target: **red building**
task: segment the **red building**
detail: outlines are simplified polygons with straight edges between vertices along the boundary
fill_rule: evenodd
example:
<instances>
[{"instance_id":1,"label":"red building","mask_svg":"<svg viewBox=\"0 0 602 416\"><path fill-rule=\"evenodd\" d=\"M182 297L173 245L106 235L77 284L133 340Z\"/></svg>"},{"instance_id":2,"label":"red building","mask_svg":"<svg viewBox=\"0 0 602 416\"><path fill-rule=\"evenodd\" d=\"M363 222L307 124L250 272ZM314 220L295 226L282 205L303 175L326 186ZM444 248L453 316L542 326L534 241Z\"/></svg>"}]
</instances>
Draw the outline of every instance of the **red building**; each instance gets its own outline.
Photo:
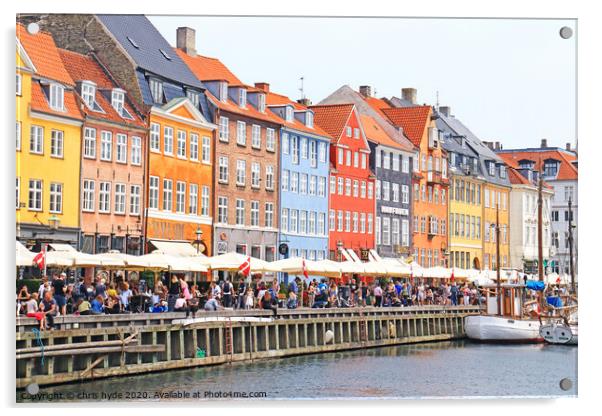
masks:
<instances>
[{"instance_id":1,"label":"red building","mask_svg":"<svg viewBox=\"0 0 602 416\"><path fill-rule=\"evenodd\" d=\"M321 105L309 107L315 112L315 123L333 137L330 148L329 209L329 255L332 260L341 259L338 248L352 249L364 260L368 260L368 249L375 248L374 237L374 223L375 211L374 184L375 178L369 167L369 159L370 149L363 130L357 110L353 104L343 104L339 105Z\"/></svg>"}]
</instances>

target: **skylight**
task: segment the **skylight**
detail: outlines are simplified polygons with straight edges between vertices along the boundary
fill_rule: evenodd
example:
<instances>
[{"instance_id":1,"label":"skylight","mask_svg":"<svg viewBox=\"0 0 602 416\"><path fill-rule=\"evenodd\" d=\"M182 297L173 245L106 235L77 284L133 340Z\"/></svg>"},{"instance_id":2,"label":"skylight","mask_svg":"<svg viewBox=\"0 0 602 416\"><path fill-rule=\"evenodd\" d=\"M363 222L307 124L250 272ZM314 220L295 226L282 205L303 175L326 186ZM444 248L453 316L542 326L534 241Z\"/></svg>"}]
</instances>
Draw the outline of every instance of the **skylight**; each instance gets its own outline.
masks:
<instances>
[{"instance_id":1,"label":"skylight","mask_svg":"<svg viewBox=\"0 0 602 416\"><path fill-rule=\"evenodd\" d=\"M130 43L136 48L139 49L139 47L137 43L130 37L128 36L127 38Z\"/></svg>"},{"instance_id":2,"label":"skylight","mask_svg":"<svg viewBox=\"0 0 602 416\"><path fill-rule=\"evenodd\" d=\"M163 49L159 49L159 50L162 54L167 60L171 60L171 58Z\"/></svg>"}]
</instances>

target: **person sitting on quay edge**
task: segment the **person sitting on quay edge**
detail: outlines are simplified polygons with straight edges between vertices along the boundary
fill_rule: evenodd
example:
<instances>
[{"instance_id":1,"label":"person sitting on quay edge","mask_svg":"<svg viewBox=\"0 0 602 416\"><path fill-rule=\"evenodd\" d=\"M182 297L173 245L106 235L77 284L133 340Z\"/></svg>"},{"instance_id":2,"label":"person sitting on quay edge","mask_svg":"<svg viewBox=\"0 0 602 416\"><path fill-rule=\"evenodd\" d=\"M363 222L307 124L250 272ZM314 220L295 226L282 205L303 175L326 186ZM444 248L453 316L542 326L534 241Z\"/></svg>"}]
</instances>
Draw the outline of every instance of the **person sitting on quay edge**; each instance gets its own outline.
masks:
<instances>
[{"instance_id":1,"label":"person sitting on quay edge","mask_svg":"<svg viewBox=\"0 0 602 416\"><path fill-rule=\"evenodd\" d=\"M91 310L91 305L87 298L81 298L76 305L76 313L83 316L85 315L89 315L92 313Z\"/></svg>"},{"instance_id":2,"label":"person sitting on quay edge","mask_svg":"<svg viewBox=\"0 0 602 416\"><path fill-rule=\"evenodd\" d=\"M103 296L99 294L94 298L90 304L91 306L90 310L92 314L103 314L104 312L104 301Z\"/></svg>"},{"instance_id":3,"label":"person sitting on quay edge","mask_svg":"<svg viewBox=\"0 0 602 416\"><path fill-rule=\"evenodd\" d=\"M222 309L222 307L219 303L216 298L209 298L206 303L205 301L204 309L207 311L216 311Z\"/></svg>"},{"instance_id":4,"label":"person sitting on quay edge","mask_svg":"<svg viewBox=\"0 0 602 416\"><path fill-rule=\"evenodd\" d=\"M17 310L17 315L25 311L25 307L26 303L30 300L31 296L28 291L28 287L24 284L19 291L17 298L18 307Z\"/></svg>"},{"instance_id":5,"label":"person sitting on quay edge","mask_svg":"<svg viewBox=\"0 0 602 416\"><path fill-rule=\"evenodd\" d=\"M273 298L269 291L265 290L264 294L261 300L261 308L265 310L272 310L274 316L278 315L277 314L277 300Z\"/></svg>"},{"instance_id":6,"label":"person sitting on quay edge","mask_svg":"<svg viewBox=\"0 0 602 416\"><path fill-rule=\"evenodd\" d=\"M287 302L287 308L290 309L296 309L297 307L297 295L293 291L289 292L289 296Z\"/></svg>"},{"instance_id":7,"label":"person sitting on quay edge","mask_svg":"<svg viewBox=\"0 0 602 416\"><path fill-rule=\"evenodd\" d=\"M38 300L38 293L34 291L31 295L30 299L25 303L26 309L26 317L33 317L40 323L39 330L45 330L46 321L45 318L45 314L39 309Z\"/></svg>"},{"instance_id":8,"label":"person sitting on quay edge","mask_svg":"<svg viewBox=\"0 0 602 416\"><path fill-rule=\"evenodd\" d=\"M54 318L57 314L58 309L57 304L50 291L46 291L44 297L44 298L40 304L40 310L44 313L46 320L48 326L51 330L54 329Z\"/></svg>"}]
</instances>

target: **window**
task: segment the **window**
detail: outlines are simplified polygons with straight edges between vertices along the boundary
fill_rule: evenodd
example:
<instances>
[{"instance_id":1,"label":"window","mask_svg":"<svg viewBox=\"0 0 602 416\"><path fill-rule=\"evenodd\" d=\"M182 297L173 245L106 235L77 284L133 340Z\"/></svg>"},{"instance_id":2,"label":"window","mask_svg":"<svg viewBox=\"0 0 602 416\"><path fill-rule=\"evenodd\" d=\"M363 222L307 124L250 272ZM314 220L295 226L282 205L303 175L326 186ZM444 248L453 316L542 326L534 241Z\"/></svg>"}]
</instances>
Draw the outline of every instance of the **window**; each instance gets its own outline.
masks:
<instances>
[{"instance_id":1,"label":"window","mask_svg":"<svg viewBox=\"0 0 602 416\"><path fill-rule=\"evenodd\" d=\"M318 190L317 195L320 197L325 197L326 193L326 178L321 176L321 177L318 178Z\"/></svg>"},{"instance_id":2,"label":"window","mask_svg":"<svg viewBox=\"0 0 602 416\"><path fill-rule=\"evenodd\" d=\"M107 131L101 131L101 154L100 156L101 160L111 161L112 157L112 133Z\"/></svg>"},{"instance_id":3,"label":"window","mask_svg":"<svg viewBox=\"0 0 602 416\"><path fill-rule=\"evenodd\" d=\"M342 148L338 148L338 154L337 158L339 166L344 164L344 149Z\"/></svg>"},{"instance_id":4,"label":"window","mask_svg":"<svg viewBox=\"0 0 602 416\"><path fill-rule=\"evenodd\" d=\"M226 117L221 116L219 122L219 138L221 141L228 142L229 140L229 119Z\"/></svg>"},{"instance_id":5,"label":"window","mask_svg":"<svg viewBox=\"0 0 602 416\"><path fill-rule=\"evenodd\" d=\"M488 172L490 176L495 176L495 163L491 161L487 163L488 167Z\"/></svg>"},{"instance_id":6,"label":"window","mask_svg":"<svg viewBox=\"0 0 602 416\"><path fill-rule=\"evenodd\" d=\"M117 134L116 145L116 161L120 163L126 163L127 161L127 136L124 134Z\"/></svg>"},{"instance_id":7,"label":"window","mask_svg":"<svg viewBox=\"0 0 602 416\"><path fill-rule=\"evenodd\" d=\"M258 125L252 125L252 141L251 145L253 148L260 149L261 147L261 127Z\"/></svg>"},{"instance_id":8,"label":"window","mask_svg":"<svg viewBox=\"0 0 602 416\"><path fill-rule=\"evenodd\" d=\"M373 232L373 215L369 213L368 216L368 234L372 234Z\"/></svg>"},{"instance_id":9,"label":"window","mask_svg":"<svg viewBox=\"0 0 602 416\"><path fill-rule=\"evenodd\" d=\"M258 110L262 113L266 112L265 111L265 98L266 98L264 94L258 94L257 97L258 104L257 105Z\"/></svg>"},{"instance_id":10,"label":"window","mask_svg":"<svg viewBox=\"0 0 602 416\"><path fill-rule=\"evenodd\" d=\"M297 164L299 164L299 141L297 136L292 136L290 146L291 144L292 162L292 163Z\"/></svg>"},{"instance_id":11,"label":"window","mask_svg":"<svg viewBox=\"0 0 602 416\"><path fill-rule=\"evenodd\" d=\"M159 193L159 178L155 176L150 176L149 181L149 209L158 209Z\"/></svg>"},{"instance_id":12,"label":"window","mask_svg":"<svg viewBox=\"0 0 602 416\"><path fill-rule=\"evenodd\" d=\"M245 201L242 199L236 199L236 225L244 225L245 223Z\"/></svg>"},{"instance_id":13,"label":"window","mask_svg":"<svg viewBox=\"0 0 602 416\"><path fill-rule=\"evenodd\" d=\"M265 227L272 228L273 226L273 220L274 204L271 202L266 202L265 205Z\"/></svg>"},{"instance_id":14,"label":"window","mask_svg":"<svg viewBox=\"0 0 602 416\"><path fill-rule=\"evenodd\" d=\"M87 180L87 179L83 181L82 211L89 212L93 212L95 204L95 182L92 180Z\"/></svg>"},{"instance_id":15,"label":"window","mask_svg":"<svg viewBox=\"0 0 602 416\"><path fill-rule=\"evenodd\" d=\"M186 158L186 131L178 130L177 133L177 156L181 158Z\"/></svg>"},{"instance_id":16,"label":"window","mask_svg":"<svg viewBox=\"0 0 602 416\"><path fill-rule=\"evenodd\" d=\"M400 224L399 219L392 219L391 232L391 243L394 245L399 245L400 241Z\"/></svg>"},{"instance_id":17,"label":"window","mask_svg":"<svg viewBox=\"0 0 602 416\"><path fill-rule=\"evenodd\" d=\"M339 210L337 213L337 230L338 232L342 232L343 230L343 211Z\"/></svg>"},{"instance_id":18,"label":"window","mask_svg":"<svg viewBox=\"0 0 602 416\"><path fill-rule=\"evenodd\" d=\"M251 201L251 205L250 212L251 216L250 221L250 225L255 227L259 226L259 201Z\"/></svg>"},{"instance_id":19,"label":"window","mask_svg":"<svg viewBox=\"0 0 602 416\"><path fill-rule=\"evenodd\" d=\"M49 212L54 213L62 213L62 188L63 190L62 184L58 183L50 183L50 201Z\"/></svg>"},{"instance_id":20,"label":"window","mask_svg":"<svg viewBox=\"0 0 602 416\"><path fill-rule=\"evenodd\" d=\"M543 171L544 176L549 177L554 177L557 175L558 171L558 165L559 165L558 161L554 160L546 160L544 163L544 173Z\"/></svg>"},{"instance_id":21,"label":"window","mask_svg":"<svg viewBox=\"0 0 602 416\"><path fill-rule=\"evenodd\" d=\"M140 213L140 204L141 190L141 186L139 185L131 185L130 188L130 215L139 215Z\"/></svg>"},{"instance_id":22,"label":"window","mask_svg":"<svg viewBox=\"0 0 602 416\"><path fill-rule=\"evenodd\" d=\"M345 214L345 232L350 232L351 230L351 215L350 211L346 211Z\"/></svg>"},{"instance_id":23,"label":"window","mask_svg":"<svg viewBox=\"0 0 602 416\"><path fill-rule=\"evenodd\" d=\"M345 181L345 195L347 196L351 196L351 180L350 178L346 178Z\"/></svg>"},{"instance_id":24,"label":"window","mask_svg":"<svg viewBox=\"0 0 602 416\"><path fill-rule=\"evenodd\" d=\"M218 160L219 173L218 177L218 181L221 183L228 183L229 178L228 167L228 158L224 156L220 156Z\"/></svg>"},{"instance_id":25,"label":"window","mask_svg":"<svg viewBox=\"0 0 602 416\"><path fill-rule=\"evenodd\" d=\"M63 141L64 143L63 136L64 136L63 131L55 130L51 130L51 156L56 157L63 158Z\"/></svg>"},{"instance_id":26,"label":"window","mask_svg":"<svg viewBox=\"0 0 602 416\"><path fill-rule=\"evenodd\" d=\"M171 211L172 209L172 200L173 188L173 184L172 180L164 179L163 182L163 210L167 211Z\"/></svg>"},{"instance_id":27,"label":"window","mask_svg":"<svg viewBox=\"0 0 602 416\"><path fill-rule=\"evenodd\" d=\"M422 201L426 201L427 200L426 195L426 185L422 184L421 187Z\"/></svg>"},{"instance_id":28,"label":"window","mask_svg":"<svg viewBox=\"0 0 602 416\"><path fill-rule=\"evenodd\" d=\"M287 122L291 122L293 119L293 109L291 106L287 106L285 110L285 119Z\"/></svg>"},{"instance_id":29,"label":"window","mask_svg":"<svg viewBox=\"0 0 602 416\"><path fill-rule=\"evenodd\" d=\"M401 186L402 198L402 203L407 204L409 203L409 186L407 185L403 185Z\"/></svg>"},{"instance_id":30,"label":"window","mask_svg":"<svg viewBox=\"0 0 602 416\"><path fill-rule=\"evenodd\" d=\"M344 180L342 177L338 177L337 180L338 189L338 193L339 195L343 195L344 193Z\"/></svg>"},{"instance_id":31,"label":"window","mask_svg":"<svg viewBox=\"0 0 602 416\"><path fill-rule=\"evenodd\" d=\"M157 123L151 123L150 126L150 150L152 151L159 152L160 150L160 125Z\"/></svg>"},{"instance_id":32,"label":"window","mask_svg":"<svg viewBox=\"0 0 602 416\"><path fill-rule=\"evenodd\" d=\"M309 142L309 154L311 163L311 167L316 167L317 165L318 158L317 151L317 143L314 139Z\"/></svg>"},{"instance_id":33,"label":"window","mask_svg":"<svg viewBox=\"0 0 602 416\"><path fill-rule=\"evenodd\" d=\"M142 146L141 142L141 138L136 136L132 136L131 139L132 152L131 153L131 163L134 165L141 165L141 157L142 151L141 146Z\"/></svg>"},{"instance_id":34,"label":"window","mask_svg":"<svg viewBox=\"0 0 602 416\"><path fill-rule=\"evenodd\" d=\"M176 184L176 212L179 213L185 213L185 201L186 187L186 183L179 180Z\"/></svg>"},{"instance_id":35,"label":"window","mask_svg":"<svg viewBox=\"0 0 602 416\"><path fill-rule=\"evenodd\" d=\"M329 213L329 231L335 231L335 212L334 210L330 210Z\"/></svg>"},{"instance_id":36,"label":"window","mask_svg":"<svg viewBox=\"0 0 602 416\"><path fill-rule=\"evenodd\" d=\"M400 157L402 156L396 155L395 156L392 152L391 156L392 160L392 169L397 172L399 172L400 168Z\"/></svg>"},{"instance_id":37,"label":"window","mask_svg":"<svg viewBox=\"0 0 602 416\"><path fill-rule=\"evenodd\" d=\"M125 184L117 183L115 186L115 199L114 212L118 214L125 214L126 186Z\"/></svg>"},{"instance_id":38,"label":"window","mask_svg":"<svg viewBox=\"0 0 602 416\"><path fill-rule=\"evenodd\" d=\"M266 132L266 150L271 152L275 151L275 130L267 127ZM261 98L264 95L260 95Z\"/></svg>"},{"instance_id":39,"label":"window","mask_svg":"<svg viewBox=\"0 0 602 416\"><path fill-rule=\"evenodd\" d=\"M173 155L173 145L174 131L172 127L170 127L166 126L165 128L164 126L164 154L171 155Z\"/></svg>"},{"instance_id":40,"label":"window","mask_svg":"<svg viewBox=\"0 0 602 416\"><path fill-rule=\"evenodd\" d=\"M16 150L19 151L21 150L21 123L20 121L16 121Z\"/></svg>"},{"instance_id":41,"label":"window","mask_svg":"<svg viewBox=\"0 0 602 416\"><path fill-rule=\"evenodd\" d=\"M210 137L206 136L202 136L202 152L201 156L202 158L202 162L206 164L211 164L211 152ZM193 155L193 141L195 144L198 140L198 137L194 134L191 134L191 159ZM194 146L194 159L198 159L198 155L196 155L198 146L196 143Z\"/></svg>"},{"instance_id":42,"label":"window","mask_svg":"<svg viewBox=\"0 0 602 416\"><path fill-rule=\"evenodd\" d=\"M300 174L300 181L299 192L302 194L307 194L307 185L308 175L306 174Z\"/></svg>"},{"instance_id":43,"label":"window","mask_svg":"<svg viewBox=\"0 0 602 416\"><path fill-rule=\"evenodd\" d=\"M309 195L316 195L317 181L317 177L313 175L311 175L309 179Z\"/></svg>"},{"instance_id":44,"label":"window","mask_svg":"<svg viewBox=\"0 0 602 416\"><path fill-rule=\"evenodd\" d=\"M111 182L100 182L99 191L99 212L104 213L110 213L110 202Z\"/></svg>"},{"instance_id":45,"label":"window","mask_svg":"<svg viewBox=\"0 0 602 416\"><path fill-rule=\"evenodd\" d=\"M401 223L401 245L404 246L409 246L409 221L405 219L403 219Z\"/></svg>"},{"instance_id":46,"label":"window","mask_svg":"<svg viewBox=\"0 0 602 416\"><path fill-rule=\"evenodd\" d=\"M367 167L367 155L364 153L362 153L361 156L361 167L362 169L366 169Z\"/></svg>"},{"instance_id":47,"label":"window","mask_svg":"<svg viewBox=\"0 0 602 416\"><path fill-rule=\"evenodd\" d=\"M242 145L246 145L246 123L241 121L237 121L237 144Z\"/></svg>"},{"instance_id":48,"label":"window","mask_svg":"<svg viewBox=\"0 0 602 416\"><path fill-rule=\"evenodd\" d=\"M366 181L361 181L360 196L362 198L366 198Z\"/></svg>"},{"instance_id":49,"label":"window","mask_svg":"<svg viewBox=\"0 0 602 416\"><path fill-rule=\"evenodd\" d=\"M359 166L359 153L357 152L353 152L353 166L356 168L360 167Z\"/></svg>"},{"instance_id":50,"label":"window","mask_svg":"<svg viewBox=\"0 0 602 416\"><path fill-rule=\"evenodd\" d=\"M506 167L504 165L500 165L500 177L505 179L507 175L506 174Z\"/></svg>"},{"instance_id":51,"label":"window","mask_svg":"<svg viewBox=\"0 0 602 416\"><path fill-rule=\"evenodd\" d=\"M357 180L353 180L353 197L359 197L359 181Z\"/></svg>"},{"instance_id":52,"label":"window","mask_svg":"<svg viewBox=\"0 0 602 416\"><path fill-rule=\"evenodd\" d=\"M289 177L290 171L288 170L283 170L282 172L281 183L281 187L282 191L288 191L289 189ZM259 167L257 170L258 174L259 172Z\"/></svg>"},{"instance_id":53,"label":"window","mask_svg":"<svg viewBox=\"0 0 602 416\"><path fill-rule=\"evenodd\" d=\"M237 160L236 179L236 185L241 186L245 186L246 176L246 161L244 160Z\"/></svg>"},{"instance_id":54,"label":"window","mask_svg":"<svg viewBox=\"0 0 602 416\"><path fill-rule=\"evenodd\" d=\"M306 138L304 137L302 137L300 141L301 153L301 158L306 159L308 159L308 142Z\"/></svg>"},{"instance_id":55,"label":"window","mask_svg":"<svg viewBox=\"0 0 602 416\"><path fill-rule=\"evenodd\" d=\"M228 97L228 83L226 82L220 82L220 86L219 84L220 90L220 101L225 102L227 101Z\"/></svg>"},{"instance_id":56,"label":"window","mask_svg":"<svg viewBox=\"0 0 602 416\"><path fill-rule=\"evenodd\" d=\"M427 171L426 158L426 154L421 154L421 169L424 173L425 172Z\"/></svg>"},{"instance_id":57,"label":"window","mask_svg":"<svg viewBox=\"0 0 602 416\"><path fill-rule=\"evenodd\" d=\"M316 234L321 235L325 235L325 221L326 215L324 212L320 212L319 214L318 212L317 225Z\"/></svg>"},{"instance_id":58,"label":"window","mask_svg":"<svg viewBox=\"0 0 602 416\"><path fill-rule=\"evenodd\" d=\"M202 186L201 203L201 215L204 216L208 216L210 211L210 190L209 186Z\"/></svg>"},{"instance_id":59,"label":"window","mask_svg":"<svg viewBox=\"0 0 602 416\"><path fill-rule=\"evenodd\" d=\"M360 129L358 128L354 128L354 138L359 139L360 135Z\"/></svg>"},{"instance_id":60,"label":"window","mask_svg":"<svg viewBox=\"0 0 602 416\"><path fill-rule=\"evenodd\" d=\"M245 108L246 107L247 99L247 92L244 88L240 88L239 91L239 97L238 102L239 100L239 105L241 108Z\"/></svg>"},{"instance_id":61,"label":"window","mask_svg":"<svg viewBox=\"0 0 602 416\"><path fill-rule=\"evenodd\" d=\"M301 234L307 234L307 211L301 210L299 212L299 227L298 232Z\"/></svg>"},{"instance_id":62,"label":"window","mask_svg":"<svg viewBox=\"0 0 602 416\"><path fill-rule=\"evenodd\" d=\"M266 167L266 189L269 190L273 190L274 188L274 170L273 166L269 165L267 166Z\"/></svg>"},{"instance_id":63,"label":"window","mask_svg":"<svg viewBox=\"0 0 602 416\"><path fill-rule=\"evenodd\" d=\"M359 214L356 212L354 212L353 215L353 231L354 233L358 233L359 229Z\"/></svg>"},{"instance_id":64,"label":"window","mask_svg":"<svg viewBox=\"0 0 602 416\"><path fill-rule=\"evenodd\" d=\"M298 192L298 188L299 176L298 172L291 172L291 176L290 191L293 192L297 193Z\"/></svg>"},{"instance_id":65,"label":"window","mask_svg":"<svg viewBox=\"0 0 602 416\"><path fill-rule=\"evenodd\" d=\"M17 73L16 76L16 95L21 96L22 94L22 78L21 74Z\"/></svg>"},{"instance_id":66,"label":"window","mask_svg":"<svg viewBox=\"0 0 602 416\"><path fill-rule=\"evenodd\" d=\"M194 107L198 108L199 106L199 94L195 91L187 89L186 91L186 95L189 100L191 101L194 106Z\"/></svg>"},{"instance_id":67,"label":"window","mask_svg":"<svg viewBox=\"0 0 602 416\"><path fill-rule=\"evenodd\" d=\"M390 183L386 181L383 181L382 184L382 192L383 200L385 201L389 201L390 199Z\"/></svg>"},{"instance_id":68,"label":"window","mask_svg":"<svg viewBox=\"0 0 602 416\"><path fill-rule=\"evenodd\" d=\"M151 78L150 80L149 78L149 85L153 99L155 103L163 103L163 84L159 81L155 79Z\"/></svg>"},{"instance_id":69,"label":"window","mask_svg":"<svg viewBox=\"0 0 602 416\"><path fill-rule=\"evenodd\" d=\"M259 188L260 184L260 164L256 162L252 162L251 167L251 187L254 188Z\"/></svg>"},{"instance_id":70,"label":"window","mask_svg":"<svg viewBox=\"0 0 602 416\"><path fill-rule=\"evenodd\" d=\"M298 224L297 220L298 216L298 210L294 209L290 209L290 224L289 228L291 233L297 233L298 229L297 228Z\"/></svg>"},{"instance_id":71,"label":"window","mask_svg":"<svg viewBox=\"0 0 602 416\"><path fill-rule=\"evenodd\" d=\"M352 154L351 150L346 150L345 155L346 153L346 166L351 166L352 160Z\"/></svg>"},{"instance_id":72,"label":"window","mask_svg":"<svg viewBox=\"0 0 602 416\"><path fill-rule=\"evenodd\" d=\"M32 125L30 131L30 153L43 154L43 141L44 131L43 127Z\"/></svg>"},{"instance_id":73,"label":"window","mask_svg":"<svg viewBox=\"0 0 602 416\"><path fill-rule=\"evenodd\" d=\"M375 157L376 158L375 163L376 163L376 167L379 168L382 166L382 153L381 151L377 151Z\"/></svg>"},{"instance_id":74,"label":"window","mask_svg":"<svg viewBox=\"0 0 602 416\"><path fill-rule=\"evenodd\" d=\"M283 154L289 154L290 146L289 136L288 133L283 133L282 136L282 150Z\"/></svg>"},{"instance_id":75,"label":"window","mask_svg":"<svg viewBox=\"0 0 602 416\"><path fill-rule=\"evenodd\" d=\"M570 199L572 203L574 201L573 194L574 187L572 186L564 186L564 200L568 202Z\"/></svg>"},{"instance_id":76,"label":"window","mask_svg":"<svg viewBox=\"0 0 602 416\"><path fill-rule=\"evenodd\" d=\"M368 199L372 199L373 197L373 184L374 183L370 182L368 184Z\"/></svg>"},{"instance_id":77,"label":"window","mask_svg":"<svg viewBox=\"0 0 602 416\"><path fill-rule=\"evenodd\" d=\"M83 100L89 108L93 109L94 108L95 98L96 87L94 83L88 82L82 82L81 87L81 95Z\"/></svg>"},{"instance_id":78,"label":"window","mask_svg":"<svg viewBox=\"0 0 602 416\"><path fill-rule=\"evenodd\" d=\"M280 225L282 232L288 232L288 211L290 211L286 208L282 208Z\"/></svg>"},{"instance_id":79,"label":"window","mask_svg":"<svg viewBox=\"0 0 602 416\"><path fill-rule=\"evenodd\" d=\"M392 186L392 201L395 202L399 202L399 184L397 183L393 183Z\"/></svg>"},{"instance_id":80,"label":"window","mask_svg":"<svg viewBox=\"0 0 602 416\"><path fill-rule=\"evenodd\" d=\"M319 162L324 163L326 162L326 143L322 142L319 142L318 145Z\"/></svg>"},{"instance_id":81,"label":"window","mask_svg":"<svg viewBox=\"0 0 602 416\"><path fill-rule=\"evenodd\" d=\"M382 157L383 165L383 169L389 169L391 168L390 157L390 153L388 152L383 151L383 159Z\"/></svg>"},{"instance_id":82,"label":"window","mask_svg":"<svg viewBox=\"0 0 602 416\"><path fill-rule=\"evenodd\" d=\"M306 126L310 128L313 128L314 122L314 116L312 112L307 111L306 114Z\"/></svg>"},{"instance_id":83,"label":"window","mask_svg":"<svg viewBox=\"0 0 602 416\"><path fill-rule=\"evenodd\" d=\"M223 224L227 224L228 210L228 199L225 197L220 197L222 196L218 197L218 215L217 222Z\"/></svg>"},{"instance_id":84,"label":"window","mask_svg":"<svg viewBox=\"0 0 602 416\"><path fill-rule=\"evenodd\" d=\"M42 211L42 188L43 184L42 180L30 179L29 184L28 206L29 210L38 211Z\"/></svg>"},{"instance_id":85,"label":"window","mask_svg":"<svg viewBox=\"0 0 602 416\"><path fill-rule=\"evenodd\" d=\"M119 89L113 89L111 95L111 104L114 109L121 115L123 115L124 103L124 91Z\"/></svg>"},{"instance_id":86,"label":"window","mask_svg":"<svg viewBox=\"0 0 602 416\"><path fill-rule=\"evenodd\" d=\"M58 111L64 111L64 87L58 84L54 83L50 85L49 94L49 103L51 108Z\"/></svg>"}]
</instances>

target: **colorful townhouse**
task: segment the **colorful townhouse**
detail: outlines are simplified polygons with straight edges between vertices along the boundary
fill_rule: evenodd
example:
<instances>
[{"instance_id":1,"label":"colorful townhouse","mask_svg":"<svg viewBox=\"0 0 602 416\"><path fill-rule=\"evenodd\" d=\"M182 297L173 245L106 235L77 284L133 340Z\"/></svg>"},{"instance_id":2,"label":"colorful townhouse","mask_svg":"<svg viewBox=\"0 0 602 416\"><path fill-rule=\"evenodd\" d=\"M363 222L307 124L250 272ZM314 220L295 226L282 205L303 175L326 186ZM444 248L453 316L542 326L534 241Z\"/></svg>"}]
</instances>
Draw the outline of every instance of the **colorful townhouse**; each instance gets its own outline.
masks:
<instances>
[{"instance_id":1,"label":"colorful townhouse","mask_svg":"<svg viewBox=\"0 0 602 416\"><path fill-rule=\"evenodd\" d=\"M267 92L267 107L277 117L281 124L280 137L280 186L279 221L280 227L279 250L280 258L301 257L311 260L322 260L328 257L328 186L330 167L329 155L331 136L314 123L314 112L301 103L292 101L288 97L271 92L267 83L254 84Z\"/></svg>"},{"instance_id":2,"label":"colorful townhouse","mask_svg":"<svg viewBox=\"0 0 602 416\"><path fill-rule=\"evenodd\" d=\"M378 254L383 257L408 257L411 253L412 235L410 231L412 214L412 174L411 167L415 154L415 147L405 136L402 131L394 128L380 109L390 106L374 97L370 86L361 86L357 92L345 84L320 102L320 104L341 104L350 103L355 105L360 115L361 122L370 147L369 168L376 175L375 186L375 198L376 202L375 221L375 243Z\"/></svg>"},{"instance_id":3,"label":"colorful townhouse","mask_svg":"<svg viewBox=\"0 0 602 416\"><path fill-rule=\"evenodd\" d=\"M93 51L99 62L108 69L118 86L128 92L134 103L144 113L149 131L148 138L147 167L143 234L145 242L145 252L157 247L152 241L172 240L170 252L178 253L182 242L194 243L201 253L212 255L213 225L213 160L214 132L218 127L209 121L207 103L202 84L148 19L141 15L62 15L45 15L40 24L52 32L59 46L84 54Z\"/></svg>"},{"instance_id":4,"label":"colorful townhouse","mask_svg":"<svg viewBox=\"0 0 602 416\"><path fill-rule=\"evenodd\" d=\"M578 160L577 153L568 142L565 148L548 146L546 139L542 139L540 147L519 149L497 149L496 153L511 167L523 173L527 171L542 172L545 183L552 187L553 193L550 204L549 211L551 226L550 262L549 266L551 271L558 273L570 273L570 256L569 223L570 218L573 228L572 232L573 242L573 265L576 275L578 271L578 230L577 226L578 216ZM525 266L531 268L531 263L527 262ZM569 200L571 205L569 211Z\"/></svg>"},{"instance_id":5,"label":"colorful townhouse","mask_svg":"<svg viewBox=\"0 0 602 416\"><path fill-rule=\"evenodd\" d=\"M22 24L17 24L16 31L16 230L17 239L37 253L48 243L65 243L77 247L80 233L80 161L82 116L74 89L76 84L64 67L54 40L48 32L34 30L28 31Z\"/></svg>"},{"instance_id":6,"label":"colorful townhouse","mask_svg":"<svg viewBox=\"0 0 602 416\"><path fill-rule=\"evenodd\" d=\"M415 105L408 107L382 108L383 112L395 126L402 128L406 135L419 150L419 159L414 165L412 188L413 196L413 257L422 267L447 266L448 244L447 211L449 180L448 176L447 153L441 146L438 130L435 123L436 117L431 106L419 106Z\"/></svg>"},{"instance_id":7,"label":"colorful townhouse","mask_svg":"<svg viewBox=\"0 0 602 416\"><path fill-rule=\"evenodd\" d=\"M482 193L485 179L481 163L479 163L479 153L474 149L475 145L464 135L458 133L453 127L455 123L451 116L449 107L440 107L437 112L436 124L440 132L442 145L447 152L450 179L448 215L449 249L449 267L468 269L474 268L480 270L483 262L483 215Z\"/></svg>"},{"instance_id":8,"label":"colorful townhouse","mask_svg":"<svg viewBox=\"0 0 602 416\"><path fill-rule=\"evenodd\" d=\"M332 137L329 156L330 164L329 193L329 259L342 260L340 248L351 249L363 260L368 260L369 250L375 248L374 230L375 208L375 177L369 167L370 148L356 107L352 104L343 104L339 105L320 105L308 107L315 113L315 123Z\"/></svg>"},{"instance_id":9,"label":"colorful townhouse","mask_svg":"<svg viewBox=\"0 0 602 416\"><path fill-rule=\"evenodd\" d=\"M266 105L266 87L259 84L254 87L243 83L218 59L197 55L193 28L178 28L177 47L173 53L182 59L206 88L208 111L214 123L219 126L215 147L213 162L215 166L214 193L214 250L216 254L232 251L269 261L275 260L278 241L278 202L280 183L279 174L279 143L280 121Z\"/></svg>"},{"instance_id":10,"label":"colorful townhouse","mask_svg":"<svg viewBox=\"0 0 602 416\"><path fill-rule=\"evenodd\" d=\"M84 55L59 48L59 53L65 68L75 82L78 102L83 114L80 191L80 225L81 231L80 250L87 253L100 253L112 250L132 254L140 254L142 249L141 232L143 228L145 192L144 182L146 163L147 130L145 122L133 107L126 92L115 84L93 55Z\"/></svg>"}]
</instances>

